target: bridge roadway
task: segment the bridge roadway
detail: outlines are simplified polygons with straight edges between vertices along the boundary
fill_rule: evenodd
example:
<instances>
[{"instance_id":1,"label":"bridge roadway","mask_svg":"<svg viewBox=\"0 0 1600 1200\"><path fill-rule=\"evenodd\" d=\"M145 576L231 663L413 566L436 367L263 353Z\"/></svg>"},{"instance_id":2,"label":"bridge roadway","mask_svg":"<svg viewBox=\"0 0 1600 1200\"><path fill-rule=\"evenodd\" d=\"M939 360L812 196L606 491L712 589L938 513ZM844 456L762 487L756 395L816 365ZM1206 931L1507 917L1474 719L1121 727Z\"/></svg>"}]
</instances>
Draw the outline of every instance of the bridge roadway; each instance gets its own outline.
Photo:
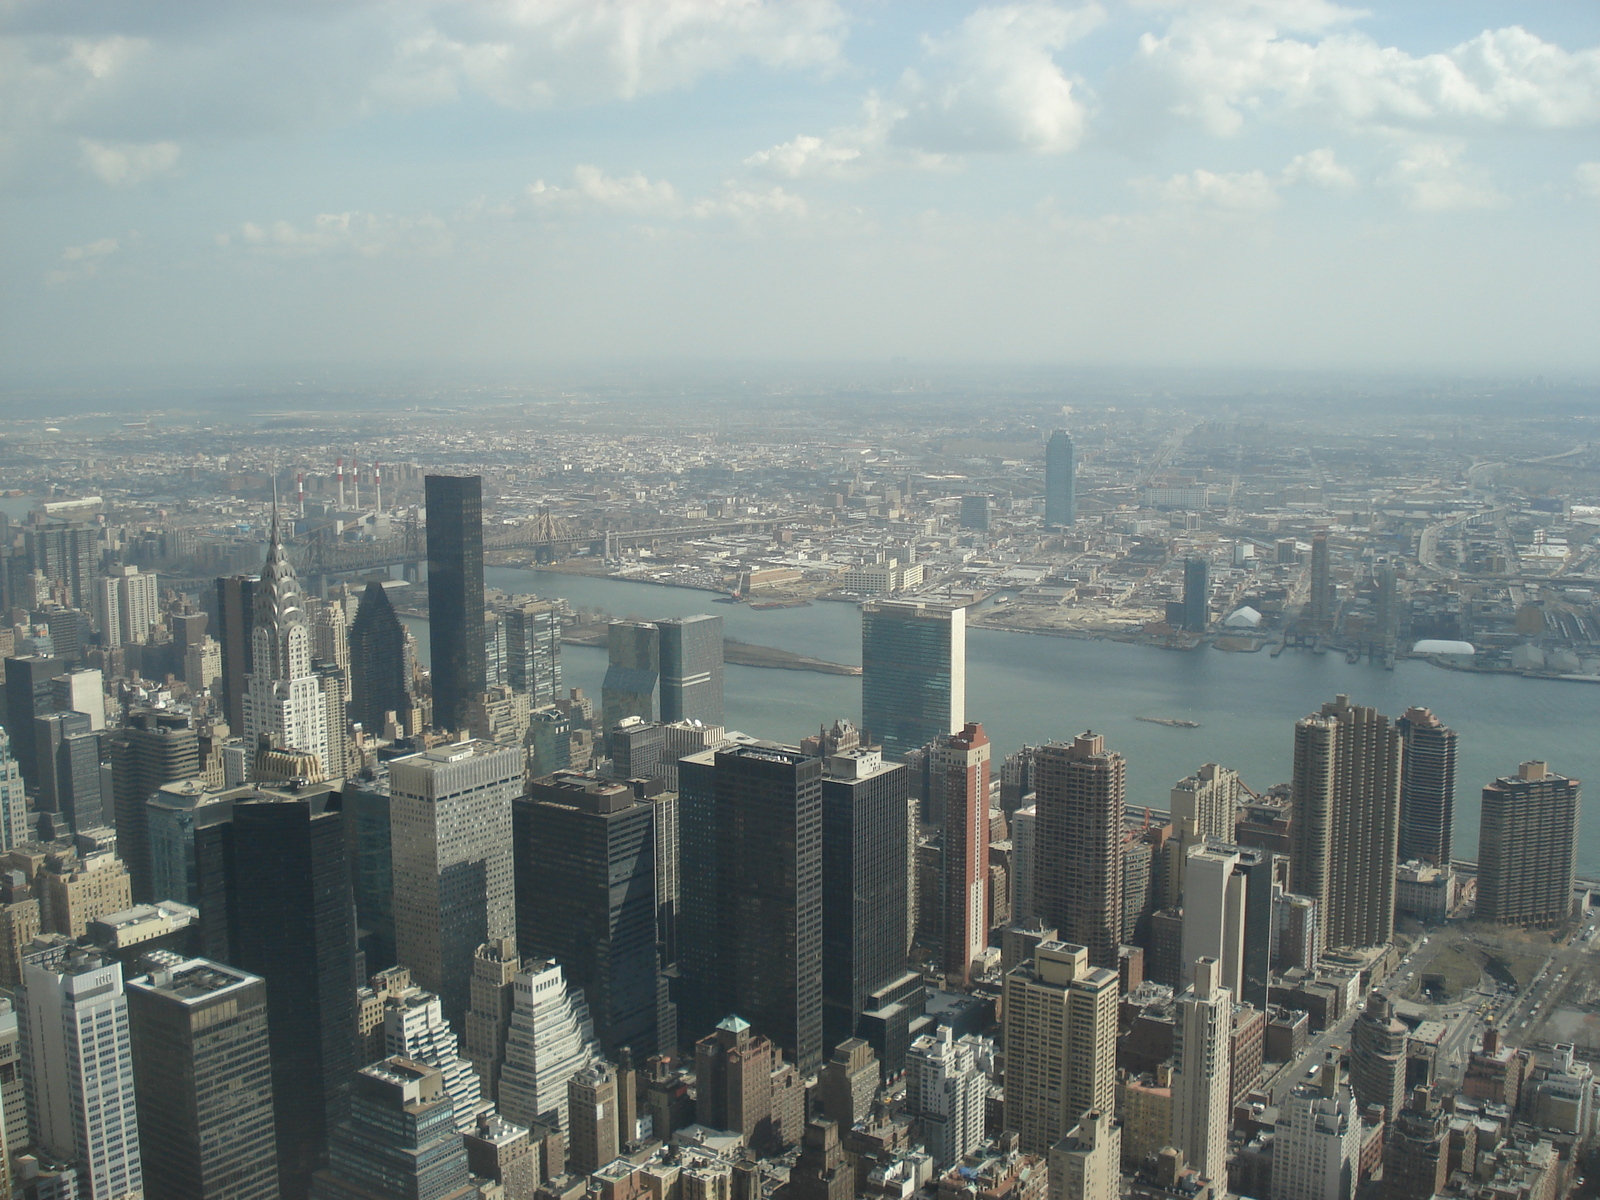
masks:
<instances>
[{"instance_id":1,"label":"bridge roadway","mask_svg":"<svg viewBox=\"0 0 1600 1200\"><path fill-rule=\"evenodd\" d=\"M750 531L768 528L801 519L796 513L782 516L731 518L681 526L606 531L552 536L537 519L512 527L490 527L485 529L484 550L525 550L556 550L588 545L609 557L618 546ZM418 526L391 537L363 542L308 541L289 546L290 558L303 576L323 577L393 566L413 568L427 559L426 526Z\"/></svg>"}]
</instances>

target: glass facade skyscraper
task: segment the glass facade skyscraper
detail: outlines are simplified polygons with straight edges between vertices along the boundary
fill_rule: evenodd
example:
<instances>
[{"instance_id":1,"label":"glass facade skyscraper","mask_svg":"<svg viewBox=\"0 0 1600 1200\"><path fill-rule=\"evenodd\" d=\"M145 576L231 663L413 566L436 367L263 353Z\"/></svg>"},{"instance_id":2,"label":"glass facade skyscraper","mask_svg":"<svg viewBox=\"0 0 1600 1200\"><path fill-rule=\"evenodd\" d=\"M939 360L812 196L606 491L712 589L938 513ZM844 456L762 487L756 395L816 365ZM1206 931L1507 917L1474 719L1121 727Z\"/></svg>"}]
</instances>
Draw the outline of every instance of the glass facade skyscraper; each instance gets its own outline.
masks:
<instances>
[{"instance_id":1,"label":"glass facade skyscraper","mask_svg":"<svg viewBox=\"0 0 1600 1200\"><path fill-rule=\"evenodd\" d=\"M1047 443L1045 455L1045 515L1044 522L1047 527L1070 527L1076 520L1075 444L1070 434L1065 429L1057 429L1051 435Z\"/></svg>"},{"instance_id":2,"label":"glass facade skyscraper","mask_svg":"<svg viewBox=\"0 0 1600 1200\"><path fill-rule=\"evenodd\" d=\"M722 616L696 615L657 622L659 632L660 700L659 721L664 724L682 720L698 720L707 725L721 725L724 720L723 684L724 650Z\"/></svg>"},{"instance_id":3,"label":"glass facade skyscraper","mask_svg":"<svg viewBox=\"0 0 1600 1200\"><path fill-rule=\"evenodd\" d=\"M392 711L401 717L412 704L407 678L404 629L381 581L369 582L361 597L355 618L348 630L351 685L350 718L370 734L382 735L386 713Z\"/></svg>"},{"instance_id":4,"label":"glass facade skyscraper","mask_svg":"<svg viewBox=\"0 0 1600 1200\"><path fill-rule=\"evenodd\" d=\"M864 729L882 746L885 757L897 760L943 736L958 732L964 724L966 609L918 601L870 601L862 606L862 708Z\"/></svg>"},{"instance_id":5,"label":"glass facade skyscraper","mask_svg":"<svg viewBox=\"0 0 1600 1200\"><path fill-rule=\"evenodd\" d=\"M1409 708L1396 723L1404 744L1400 801L1399 862L1418 860L1442 867L1450 865L1452 853L1457 741L1456 731L1446 726L1427 708Z\"/></svg>"},{"instance_id":6,"label":"glass facade skyscraper","mask_svg":"<svg viewBox=\"0 0 1600 1200\"><path fill-rule=\"evenodd\" d=\"M434 724L442 729L462 729L466 724L467 703L486 689L486 670L481 477L425 476L428 543L430 638Z\"/></svg>"}]
</instances>

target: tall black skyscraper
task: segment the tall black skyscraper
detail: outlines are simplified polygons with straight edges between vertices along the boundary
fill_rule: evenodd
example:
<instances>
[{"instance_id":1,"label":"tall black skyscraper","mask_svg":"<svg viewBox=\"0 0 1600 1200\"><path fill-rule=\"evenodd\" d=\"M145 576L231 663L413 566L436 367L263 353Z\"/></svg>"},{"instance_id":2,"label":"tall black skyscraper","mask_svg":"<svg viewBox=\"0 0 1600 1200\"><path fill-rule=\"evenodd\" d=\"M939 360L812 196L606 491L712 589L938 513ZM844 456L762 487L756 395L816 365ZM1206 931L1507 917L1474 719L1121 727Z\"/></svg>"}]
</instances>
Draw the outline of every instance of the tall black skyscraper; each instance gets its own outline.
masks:
<instances>
[{"instance_id":1,"label":"tall black skyscraper","mask_svg":"<svg viewBox=\"0 0 1600 1200\"><path fill-rule=\"evenodd\" d=\"M404 628L394 610L382 582L372 581L363 592L356 616L348 631L351 686L350 718L370 733L382 733L386 712L404 713L412 704L406 673Z\"/></svg>"},{"instance_id":2,"label":"tall black skyscraper","mask_svg":"<svg viewBox=\"0 0 1600 1200\"><path fill-rule=\"evenodd\" d=\"M826 1050L859 1033L856 1025L862 1013L873 1007L870 996L905 972L909 934L909 866L914 840L910 767L884 762L879 751L851 748L826 756L821 789L822 818L823 996L824 1043Z\"/></svg>"},{"instance_id":3,"label":"tall black skyscraper","mask_svg":"<svg viewBox=\"0 0 1600 1200\"><path fill-rule=\"evenodd\" d=\"M1452 851L1457 739L1456 731L1444 725L1429 709L1411 707L1396 723L1404 743L1400 801L1399 862L1419 860L1445 867L1450 863Z\"/></svg>"},{"instance_id":4,"label":"tall black skyscraper","mask_svg":"<svg viewBox=\"0 0 1600 1200\"><path fill-rule=\"evenodd\" d=\"M237 575L218 578L215 585L218 620L216 637L221 649L224 711L231 730L238 736L244 728L243 710L247 676L252 672L252 635L256 588L261 581L257 575Z\"/></svg>"},{"instance_id":5,"label":"tall black skyscraper","mask_svg":"<svg viewBox=\"0 0 1600 1200\"><path fill-rule=\"evenodd\" d=\"M146 1194L184 1200L226 1195L241 1200L274 1200L278 1195L265 986L259 978L207 959L189 959L129 981L126 987L141 1150Z\"/></svg>"},{"instance_id":6,"label":"tall black skyscraper","mask_svg":"<svg viewBox=\"0 0 1600 1200\"><path fill-rule=\"evenodd\" d=\"M5 723L11 736L12 752L17 761L25 782L31 788L38 788L40 773L33 719L56 710L52 680L69 669L68 664L60 658L34 655L5 659L5 684L6 696Z\"/></svg>"},{"instance_id":7,"label":"tall black skyscraper","mask_svg":"<svg viewBox=\"0 0 1600 1200\"><path fill-rule=\"evenodd\" d=\"M1051 435L1046 445L1045 460L1045 511L1044 522L1047 527L1070 527L1076 521L1075 445L1069 433L1063 429L1057 429Z\"/></svg>"},{"instance_id":8,"label":"tall black skyscraper","mask_svg":"<svg viewBox=\"0 0 1600 1200\"><path fill-rule=\"evenodd\" d=\"M425 476L427 518L430 626L434 725L445 730L465 727L468 703L486 689L481 477Z\"/></svg>"},{"instance_id":9,"label":"tall black skyscraper","mask_svg":"<svg viewBox=\"0 0 1600 1200\"><path fill-rule=\"evenodd\" d=\"M664 724L684 720L698 720L705 724L720 725L724 720L723 684L724 650L722 616L697 615L659 621L660 709L659 720Z\"/></svg>"},{"instance_id":10,"label":"tall black skyscraper","mask_svg":"<svg viewBox=\"0 0 1600 1200\"><path fill-rule=\"evenodd\" d=\"M655 624L629 621L612 621L608 627L608 668L602 684L602 715L604 736L609 740L611 731L630 715L648 723L657 721L661 689L661 662L659 630Z\"/></svg>"},{"instance_id":11,"label":"tall black skyscraper","mask_svg":"<svg viewBox=\"0 0 1600 1200\"><path fill-rule=\"evenodd\" d=\"M198 831L196 847L202 911L224 911L222 922L206 922L207 953L265 980L278 1167L282 1200L305 1200L313 1172L326 1161L328 1131L343 1113L356 1062L356 957L355 922L339 793L316 785L298 793L262 789L257 796L236 800L231 821Z\"/></svg>"},{"instance_id":12,"label":"tall black skyscraper","mask_svg":"<svg viewBox=\"0 0 1600 1200\"><path fill-rule=\"evenodd\" d=\"M129 869L133 900L139 904L172 897L153 896L146 801L164 784L192 778L199 774L199 740L187 714L141 709L130 712L126 726L106 735L113 782L113 820L118 836L118 854Z\"/></svg>"},{"instance_id":13,"label":"tall black skyscraper","mask_svg":"<svg viewBox=\"0 0 1600 1200\"><path fill-rule=\"evenodd\" d=\"M1184 566L1184 588L1183 595L1184 629L1193 632L1205 632L1209 623L1208 603L1209 599L1209 562L1203 558L1186 559Z\"/></svg>"},{"instance_id":14,"label":"tall black skyscraper","mask_svg":"<svg viewBox=\"0 0 1600 1200\"><path fill-rule=\"evenodd\" d=\"M699 1040L729 1013L737 1013L788 1053L802 1076L816 1072L822 1064L822 762L792 747L758 743L690 755L679 766L681 912L679 921L680 1007L684 1041Z\"/></svg>"},{"instance_id":15,"label":"tall black skyscraper","mask_svg":"<svg viewBox=\"0 0 1600 1200\"><path fill-rule=\"evenodd\" d=\"M585 990L596 1035L608 1057L625 1045L638 1060L657 1052L658 955L654 845L655 804L638 799L629 784L563 771L532 782L527 795L512 802L518 951L559 961L571 983Z\"/></svg>"}]
</instances>

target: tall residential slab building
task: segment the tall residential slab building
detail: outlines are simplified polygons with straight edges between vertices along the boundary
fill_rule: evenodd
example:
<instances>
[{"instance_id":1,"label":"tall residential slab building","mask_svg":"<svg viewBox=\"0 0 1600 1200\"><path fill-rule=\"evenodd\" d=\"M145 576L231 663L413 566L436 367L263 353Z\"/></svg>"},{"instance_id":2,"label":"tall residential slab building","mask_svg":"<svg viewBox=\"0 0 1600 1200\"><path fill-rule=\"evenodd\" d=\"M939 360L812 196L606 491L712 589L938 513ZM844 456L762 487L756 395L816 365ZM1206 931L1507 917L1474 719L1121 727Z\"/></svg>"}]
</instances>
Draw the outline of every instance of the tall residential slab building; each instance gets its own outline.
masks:
<instances>
[{"instance_id":1,"label":"tall residential slab building","mask_svg":"<svg viewBox=\"0 0 1600 1200\"><path fill-rule=\"evenodd\" d=\"M474 949L488 940L513 935L515 926L511 832L511 801L522 790L523 758L520 749L476 741L451 744L390 762L390 829L397 959L411 968L417 984L440 995L448 1019L458 1023L467 1013Z\"/></svg>"},{"instance_id":2,"label":"tall residential slab building","mask_svg":"<svg viewBox=\"0 0 1600 1200\"><path fill-rule=\"evenodd\" d=\"M1357 1104L1364 1111L1371 1106L1382 1106L1386 1125L1394 1120L1405 1101L1409 1032L1409 1027L1397 1018L1392 1001L1380 992L1374 991L1367 996L1365 1006L1352 1027L1350 1049L1350 1081Z\"/></svg>"},{"instance_id":3,"label":"tall residential slab building","mask_svg":"<svg viewBox=\"0 0 1600 1200\"><path fill-rule=\"evenodd\" d=\"M909 600L876 600L862 605L862 707L864 728L882 745L884 755L896 761L941 737L960 732L964 724L966 659L966 613L963 607Z\"/></svg>"},{"instance_id":4,"label":"tall residential slab building","mask_svg":"<svg viewBox=\"0 0 1600 1200\"><path fill-rule=\"evenodd\" d=\"M1330 948L1373 946L1388 942L1393 936L1402 754L1401 731L1374 709L1351 704L1342 694L1315 714L1295 723L1291 884L1296 892L1317 902L1324 945Z\"/></svg>"},{"instance_id":5,"label":"tall residential slab building","mask_svg":"<svg viewBox=\"0 0 1600 1200\"><path fill-rule=\"evenodd\" d=\"M180 1200L204 1200L223 1195L240 1200L278 1200L265 982L258 977L210 960L163 955L157 968L126 983L131 1029L131 1046L146 1194Z\"/></svg>"},{"instance_id":6,"label":"tall residential slab building","mask_svg":"<svg viewBox=\"0 0 1600 1200\"><path fill-rule=\"evenodd\" d=\"M1065 429L1055 429L1049 437L1045 451L1045 506L1044 523L1047 528L1069 528L1076 522L1076 459L1075 444L1070 434Z\"/></svg>"},{"instance_id":7,"label":"tall residential slab building","mask_svg":"<svg viewBox=\"0 0 1600 1200\"><path fill-rule=\"evenodd\" d=\"M690 756L679 765L681 907L679 925L682 1018L686 1037L696 1040L729 1013L737 1013L788 1053L802 1077L816 1073L823 1061L822 998L822 761L791 747L754 742Z\"/></svg>"},{"instance_id":8,"label":"tall residential slab building","mask_svg":"<svg viewBox=\"0 0 1600 1200\"><path fill-rule=\"evenodd\" d=\"M1580 781L1551 772L1543 761L1522 763L1517 775L1499 778L1483 789L1480 820L1477 916L1479 920L1537 928L1558 928L1570 918L1581 795Z\"/></svg>"},{"instance_id":9,"label":"tall residential slab building","mask_svg":"<svg viewBox=\"0 0 1600 1200\"><path fill-rule=\"evenodd\" d=\"M989 895L989 841L990 744L980 724L969 722L957 733L935 740L931 753L930 772L943 797L944 822L941 869L943 936L942 966L947 979L959 988L967 986L988 945L991 925Z\"/></svg>"},{"instance_id":10,"label":"tall residential slab building","mask_svg":"<svg viewBox=\"0 0 1600 1200\"><path fill-rule=\"evenodd\" d=\"M467 704L487 688L483 568L482 479L476 476L425 476L425 497L427 517L431 664L435 726L456 731L465 727Z\"/></svg>"},{"instance_id":11,"label":"tall residential slab building","mask_svg":"<svg viewBox=\"0 0 1600 1200\"><path fill-rule=\"evenodd\" d=\"M1457 734L1426 708L1410 708L1396 721L1404 746L1401 790L1398 859L1402 862L1421 860L1443 868L1451 864L1456 776Z\"/></svg>"},{"instance_id":12,"label":"tall residential slab building","mask_svg":"<svg viewBox=\"0 0 1600 1200\"><path fill-rule=\"evenodd\" d=\"M858 1034L861 1015L873 1007L872 995L904 973L911 920L908 881L915 830L910 770L903 765L884 762L879 751L854 746L826 756L821 787L822 823L823 1032L825 1048L832 1048Z\"/></svg>"},{"instance_id":13,"label":"tall residential slab building","mask_svg":"<svg viewBox=\"0 0 1600 1200\"><path fill-rule=\"evenodd\" d=\"M685 720L697 720L707 725L720 725L724 719L723 683L724 665L723 617L714 615L697 615L658 621L660 681L660 711L657 718L664 724Z\"/></svg>"},{"instance_id":14,"label":"tall residential slab building","mask_svg":"<svg viewBox=\"0 0 1600 1200\"><path fill-rule=\"evenodd\" d=\"M1119 977L1114 970L1091 966L1087 947L1055 941L1038 944L1032 961L1013 968L1004 978L1003 1003L1006 1060L1005 1127L1019 1132L1023 1151L1044 1155L1088 1110L1115 1111L1115 1052Z\"/></svg>"},{"instance_id":15,"label":"tall residential slab building","mask_svg":"<svg viewBox=\"0 0 1600 1200\"><path fill-rule=\"evenodd\" d=\"M1036 750L1033 780L1036 792L1035 850L1033 883L1035 914L1066 941L1087 947L1093 965L1115 969L1122 932L1122 881L1126 764L1122 754L1105 749L1103 736L1085 732L1070 744L1052 743Z\"/></svg>"},{"instance_id":16,"label":"tall residential slab building","mask_svg":"<svg viewBox=\"0 0 1600 1200\"><path fill-rule=\"evenodd\" d=\"M393 608L383 582L371 581L362 594L354 621L349 625L350 718L370 734L382 734L386 714L393 711L402 721L413 703L409 685L405 647L405 630Z\"/></svg>"},{"instance_id":17,"label":"tall residential slab building","mask_svg":"<svg viewBox=\"0 0 1600 1200\"><path fill-rule=\"evenodd\" d=\"M985 1068L992 1068L993 1044L972 1034L956 1039L950 1026L941 1023L933 1033L923 1035L911 1043L906 1062L906 1112L919 1124L922 1141L938 1173L958 1165L984 1142L989 1078Z\"/></svg>"},{"instance_id":18,"label":"tall residential slab building","mask_svg":"<svg viewBox=\"0 0 1600 1200\"><path fill-rule=\"evenodd\" d=\"M518 691L527 694L532 706L548 705L563 696L560 615L555 604L545 601L531 601L511 605L499 612L506 639L505 682Z\"/></svg>"},{"instance_id":19,"label":"tall residential slab building","mask_svg":"<svg viewBox=\"0 0 1600 1200\"><path fill-rule=\"evenodd\" d=\"M1230 1056L1234 993L1220 982L1220 962L1204 956L1190 965L1194 983L1179 997L1174 1027L1173 1125L1172 1144L1184 1154L1185 1160L1219 1191L1226 1188L1228 1135L1231 1123L1230 1082Z\"/></svg>"},{"instance_id":20,"label":"tall residential slab building","mask_svg":"<svg viewBox=\"0 0 1600 1200\"><path fill-rule=\"evenodd\" d=\"M568 979L586 995L597 1038L607 1056L627 1047L640 1061L659 1052L670 1053L675 1046L660 1044L658 1025L659 968L655 865L656 804L637 798L629 784L574 772L561 772L532 781L513 805L513 849L516 903L516 944L521 952L560 961Z\"/></svg>"},{"instance_id":21,"label":"tall residential slab building","mask_svg":"<svg viewBox=\"0 0 1600 1200\"><path fill-rule=\"evenodd\" d=\"M215 582L218 623L216 637L221 649L224 713L231 729L242 732L244 727L244 700L247 678L251 670L252 635L251 630L255 608L255 590L261 581L257 575L238 575L217 578Z\"/></svg>"},{"instance_id":22,"label":"tall residential slab building","mask_svg":"<svg viewBox=\"0 0 1600 1200\"><path fill-rule=\"evenodd\" d=\"M1353 1200L1362 1140L1362 1127L1349 1091L1340 1084L1337 1055L1331 1052L1314 1081L1296 1086L1279 1107L1273 1150L1271 1192L1275 1200Z\"/></svg>"},{"instance_id":23,"label":"tall residential slab building","mask_svg":"<svg viewBox=\"0 0 1600 1200\"><path fill-rule=\"evenodd\" d=\"M32 961L24 963L18 1014L24 1076L27 1082L33 1142L51 1156L77 1166L80 1195L85 1200L131 1200L144 1194L128 1009L121 964L73 948L58 965Z\"/></svg>"}]
</instances>

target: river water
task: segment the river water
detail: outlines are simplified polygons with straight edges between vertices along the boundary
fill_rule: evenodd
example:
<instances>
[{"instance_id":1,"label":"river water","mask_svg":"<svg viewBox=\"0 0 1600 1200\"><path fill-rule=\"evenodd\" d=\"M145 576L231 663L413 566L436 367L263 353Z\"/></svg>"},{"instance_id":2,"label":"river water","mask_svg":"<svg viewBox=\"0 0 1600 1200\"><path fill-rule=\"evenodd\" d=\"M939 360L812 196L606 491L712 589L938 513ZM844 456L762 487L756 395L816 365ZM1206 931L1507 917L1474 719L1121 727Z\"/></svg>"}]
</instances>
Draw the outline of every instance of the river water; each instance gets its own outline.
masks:
<instances>
[{"instance_id":1,"label":"river water","mask_svg":"<svg viewBox=\"0 0 1600 1200\"><path fill-rule=\"evenodd\" d=\"M968 636L967 719L982 721L999 758L1024 742L1064 739L1091 728L1127 757L1128 804L1167 808L1170 784L1211 760L1233 767L1258 791L1290 778L1294 721L1341 692L1394 718L1410 705L1428 706L1460 733L1455 853L1470 858L1477 847L1478 796L1483 784L1530 759L1545 759L1555 771L1589 780L1600 778L1600 686L1451 671L1404 660L1392 672L1364 663L1350 666L1340 655L1287 651L1274 660L1266 653L1178 652L1137 645L972 629ZM727 636L844 663L860 663L860 617L853 604L819 602L809 607L763 610L713 603L711 593L545 571L488 567L486 583L511 593L530 592L604 610L619 618L650 619L706 612L724 616ZM729 665L725 678L727 725L751 734L791 742L838 716L859 720L860 678ZM598 697L606 661L604 649L568 646L564 648L565 682ZM1579 869L1586 876L1600 875L1600 823L1588 821L1580 842ZM1138 721L1141 716L1201 721L1199 729L1177 729ZM425 654L427 624L408 618Z\"/></svg>"}]
</instances>

